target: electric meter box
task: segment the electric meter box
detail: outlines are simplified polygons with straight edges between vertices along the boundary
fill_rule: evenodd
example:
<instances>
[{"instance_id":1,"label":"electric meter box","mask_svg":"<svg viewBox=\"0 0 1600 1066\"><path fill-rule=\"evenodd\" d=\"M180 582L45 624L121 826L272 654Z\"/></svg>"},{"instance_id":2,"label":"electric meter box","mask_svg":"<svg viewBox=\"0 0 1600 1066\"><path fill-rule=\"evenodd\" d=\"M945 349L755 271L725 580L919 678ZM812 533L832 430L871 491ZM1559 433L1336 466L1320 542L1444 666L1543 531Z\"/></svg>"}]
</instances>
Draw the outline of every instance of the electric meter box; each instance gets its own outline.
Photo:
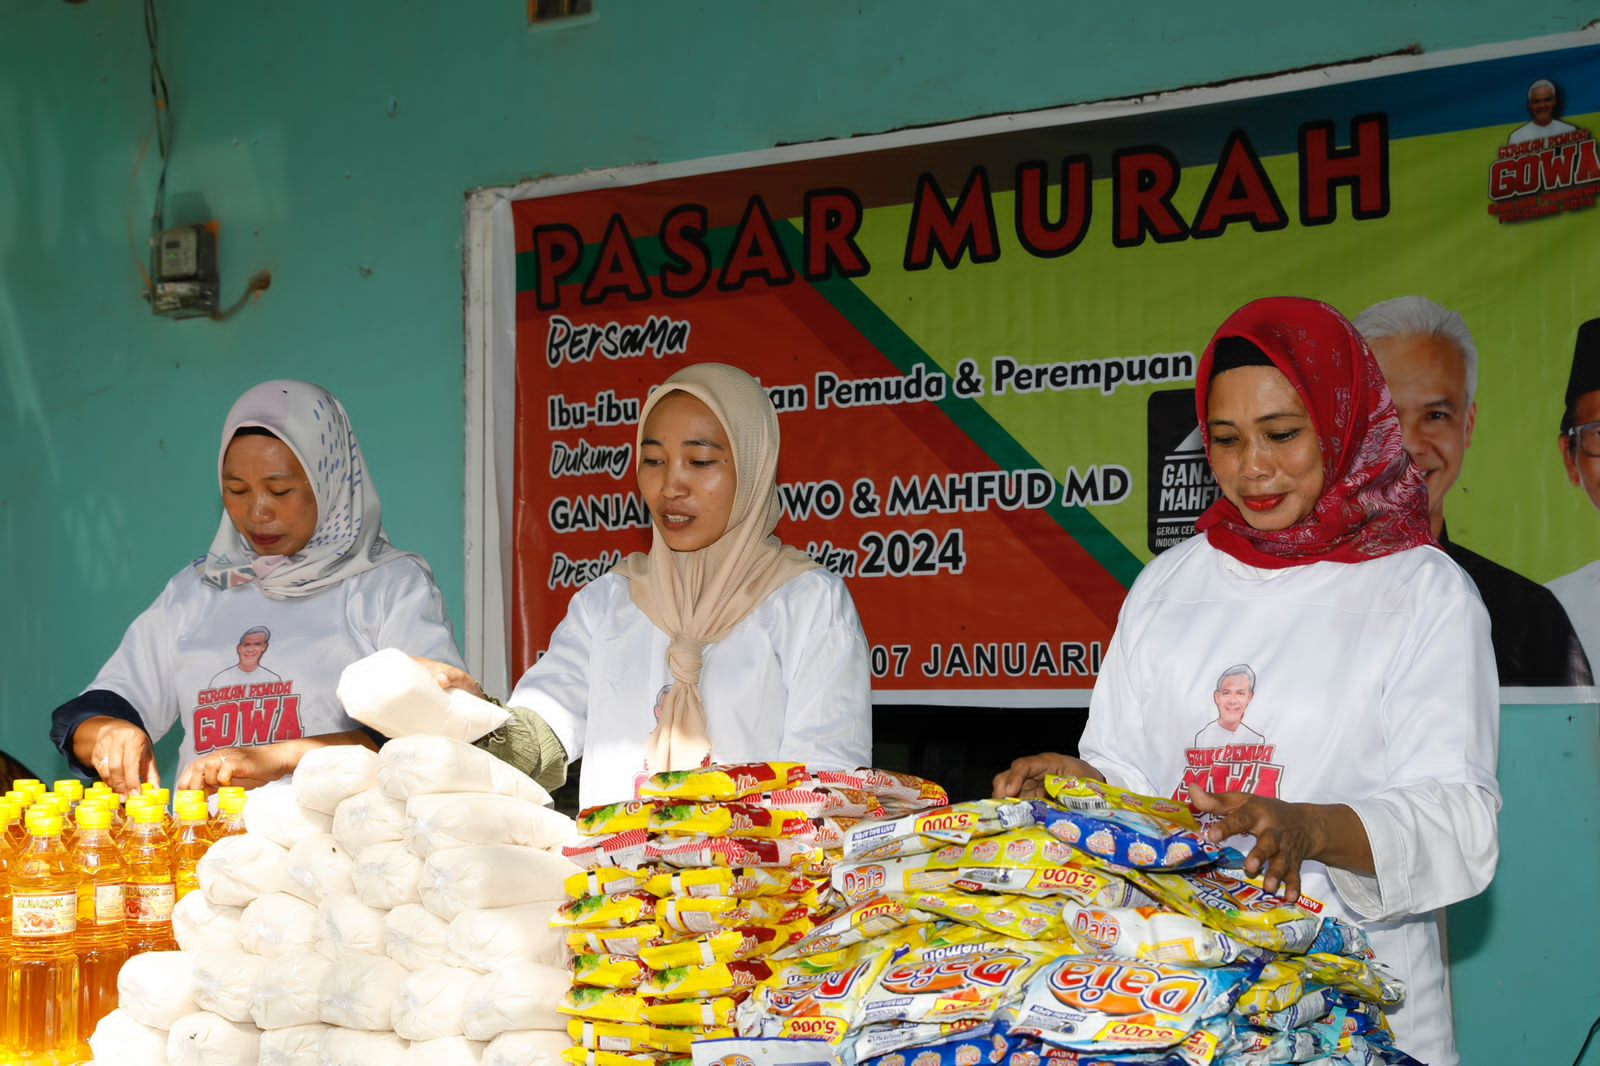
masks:
<instances>
[{"instance_id":1,"label":"electric meter box","mask_svg":"<svg viewBox=\"0 0 1600 1066\"><path fill-rule=\"evenodd\" d=\"M178 227L162 231L155 237L152 261L153 273L152 308L155 314L178 318L209 316L217 312L219 285L216 248L218 227L215 222Z\"/></svg>"}]
</instances>

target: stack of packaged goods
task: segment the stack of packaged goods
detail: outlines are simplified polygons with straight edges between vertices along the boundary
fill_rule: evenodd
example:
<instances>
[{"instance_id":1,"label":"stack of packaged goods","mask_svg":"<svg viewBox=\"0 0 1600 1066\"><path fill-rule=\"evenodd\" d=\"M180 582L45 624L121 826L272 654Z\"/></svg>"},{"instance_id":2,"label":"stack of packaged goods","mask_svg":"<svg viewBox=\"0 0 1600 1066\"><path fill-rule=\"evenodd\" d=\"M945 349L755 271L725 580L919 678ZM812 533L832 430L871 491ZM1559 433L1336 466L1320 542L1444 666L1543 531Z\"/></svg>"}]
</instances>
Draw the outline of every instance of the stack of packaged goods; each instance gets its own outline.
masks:
<instances>
[{"instance_id":1,"label":"stack of packaged goods","mask_svg":"<svg viewBox=\"0 0 1600 1066\"><path fill-rule=\"evenodd\" d=\"M771 956L771 972L737 1010L738 1035L824 1041L844 1066L1036 1066L1038 1062L1240 1066L1287 1062L1410 1063L1395 1047L1383 1011L1399 1003L1404 991L1374 960L1361 932L1307 897L1289 906L1242 873L1242 856L1207 843L1188 808L1168 800L1139 796L1094 781L1051 779L1051 801L978 801L849 827L830 882L847 906Z\"/></svg>"},{"instance_id":2,"label":"stack of packaged goods","mask_svg":"<svg viewBox=\"0 0 1600 1066\"><path fill-rule=\"evenodd\" d=\"M555 919L574 954L571 991L560 1004L575 1046L565 1057L574 1066L641 1066L684 1061L697 1041L733 1036L738 1005L774 973L770 957L810 935L839 906L828 880L848 833L859 820L942 805L948 800L942 789L916 778L871 770L809 773L800 763L757 763L656 774L641 789L642 800L583 811L577 825L587 838L565 853L588 870L566 882L567 900Z\"/></svg>"},{"instance_id":3,"label":"stack of packaged goods","mask_svg":"<svg viewBox=\"0 0 1600 1066\"><path fill-rule=\"evenodd\" d=\"M568 984L562 936L549 926L566 878L578 870L558 852L576 836L572 821L552 810L545 790L494 757L459 740L414 735L387 743L381 755L354 745L318 749L304 756L291 783L255 789L241 807L228 799L230 833L207 850L192 872L199 891L186 892L182 860L170 880L180 897L171 913L177 950L154 950L130 960L121 970L119 1009L103 1019L91 1042L99 1061L124 1066L259 1063L263 1066L515 1066L554 1062L570 1044L554 1005ZM151 817L135 810L133 834Z\"/></svg>"},{"instance_id":4,"label":"stack of packaged goods","mask_svg":"<svg viewBox=\"0 0 1600 1066\"><path fill-rule=\"evenodd\" d=\"M57 781L49 791L39 781L23 780L0 803L0 944L4 949L6 1003L0 1026L0 1061L71 1063L89 1059L88 1036L117 1005L119 975L129 957L171 946L171 904L181 890L173 869L189 869L212 840L203 794L179 791L177 822L167 810L168 793L151 785L129 799L124 813L121 798L99 783L86 790L75 780ZM178 829L180 844L173 843L168 826Z\"/></svg>"}]
</instances>

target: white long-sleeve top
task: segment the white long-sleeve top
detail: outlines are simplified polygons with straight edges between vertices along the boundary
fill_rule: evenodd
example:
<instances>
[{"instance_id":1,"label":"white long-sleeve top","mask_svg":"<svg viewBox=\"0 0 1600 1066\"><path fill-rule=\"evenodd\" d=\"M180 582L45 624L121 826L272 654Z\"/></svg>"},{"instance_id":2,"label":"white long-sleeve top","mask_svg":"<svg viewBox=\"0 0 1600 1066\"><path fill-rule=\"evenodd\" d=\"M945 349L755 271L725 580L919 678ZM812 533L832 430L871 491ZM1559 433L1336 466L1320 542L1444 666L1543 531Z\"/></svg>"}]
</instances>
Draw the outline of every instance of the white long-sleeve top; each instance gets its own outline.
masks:
<instances>
[{"instance_id":1,"label":"white long-sleeve top","mask_svg":"<svg viewBox=\"0 0 1600 1066\"><path fill-rule=\"evenodd\" d=\"M703 654L700 687L715 762L796 761L823 768L854 768L871 762L870 676L867 645L855 607L841 578L819 568L786 582ZM655 706L670 678L665 664L669 637L633 604L626 579L609 573L576 592L544 655L519 680L508 703L537 712L552 728L573 760L581 758L580 804L585 807L631 799L644 766L645 744L655 725Z\"/></svg>"},{"instance_id":2,"label":"white long-sleeve top","mask_svg":"<svg viewBox=\"0 0 1600 1066\"><path fill-rule=\"evenodd\" d=\"M1180 796L1190 781L1215 791L1248 791L1289 801L1346 804L1357 813L1371 842L1376 877L1365 877L1310 862L1302 867L1302 891L1363 926L1380 961L1405 982L1408 999L1392 1016L1400 1048L1432 1066L1457 1063L1441 931L1442 907L1480 893L1490 882L1498 859L1498 693L1488 617L1469 579L1442 551L1426 546L1356 564L1326 562L1275 570L1253 568L1211 547L1202 534L1172 549L1146 566L1129 593L1094 693L1080 754L1114 783L1146 793ZM1254 691L1230 744L1215 695L1222 675L1243 666L1255 675Z\"/></svg>"},{"instance_id":3,"label":"white long-sleeve top","mask_svg":"<svg viewBox=\"0 0 1600 1066\"><path fill-rule=\"evenodd\" d=\"M307 597L269 599L254 582L222 591L202 581L193 565L184 567L127 630L119 647L87 688L114 691L135 707L152 739L160 739L176 722L183 725L180 765L220 747L255 745L356 729L359 725L345 714L334 692L343 668L385 646L460 666L461 660L441 593L427 570L414 559L402 556ZM248 662L239 647L247 630L266 628L266 650Z\"/></svg>"}]
</instances>

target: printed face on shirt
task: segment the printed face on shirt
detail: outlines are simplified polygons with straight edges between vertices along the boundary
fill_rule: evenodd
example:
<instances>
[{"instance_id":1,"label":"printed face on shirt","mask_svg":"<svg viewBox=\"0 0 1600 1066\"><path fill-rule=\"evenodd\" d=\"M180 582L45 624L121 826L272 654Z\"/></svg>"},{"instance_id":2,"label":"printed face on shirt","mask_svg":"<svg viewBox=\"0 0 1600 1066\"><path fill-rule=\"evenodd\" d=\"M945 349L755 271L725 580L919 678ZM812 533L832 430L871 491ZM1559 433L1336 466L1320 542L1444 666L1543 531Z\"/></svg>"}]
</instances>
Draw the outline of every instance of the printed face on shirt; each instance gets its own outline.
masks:
<instances>
[{"instance_id":1,"label":"printed face on shirt","mask_svg":"<svg viewBox=\"0 0 1600 1066\"><path fill-rule=\"evenodd\" d=\"M316 532L318 512L314 491L301 465L288 445L273 437L252 435L235 437L227 447L222 466L222 497L229 518L258 554L289 556L301 551Z\"/></svg>"},{"instance_id":2,"label":"printed face on shirt","mask_svg":"<svg viewBox=\"0 0 1600 1066\"><path fill-rule=\"evenodd\" d=\"M637 476L639 490L649 508L655 528L673 551L695 551L710 546L726 531L733 504L737 482L731 445L721 423L704 403L688 393L674 392L655 404L644 423Z\"/></svg>"},{"instance_id":3,"label":"printed face on shirt","mask_svg":"<svg viewBox=\"0 0 1600 1066\"><path fill-rule=\"evenodd\" d=\"M1225 371L1213 379L1208 400L1209 459L1216 480L1224 495L1238 508L1247 523L1257 530L1270 531L1287 528L1310 513L1325 484L1320 447L1310 415L1289 380L1273 366L1244 366Z\"/></svg>"},{"instance_id":4,"label":"printed face on shirt","mask_svg":"<svg viewBox=\"0 0 1600 1066\"><path fill-rule=\"evenodd\" d=\"M1556 106L1556 93L1552 88L1542 86L1535 89L1529 94L1527 104L1530 115L1536 125L1543 126L1548 125L1553 120Z\"/></svg>"},{"instance_id":5,"label":"printed face on shirt","mask_svg":"<svg viewBox=\"0 0 1600 1066\"><path fill-rule=\"evenodd\" d=\"M1456 343L1446 337L1431 334L1388 337L1370 343L1387 382L1402 425L1405 448L1426 479L1433 532L1437 537L1444 526L1444 497L1457 479L1475 426L1476 404L1468 399L1465 361Z\"/></svg>"},{"instance_id":6,"label":"printed face on shirt","mask_svg":"<svg viewBox=\"0 0 1600 1066\"><path fill-rule=\"evenodd\" d=\"M1214 695L1214 701L1218 711L1218 722L1226 729L1235 731L1243 720L1247 708L1253 696L1253 690L1248 676L1243 674L1234 674L1223 678Z\"/></svg>"},{"instance_id":7,"label":"printed face on shirt","mask_svg":"<svg viewBox=\"0 0 1600 1066\"><path fill-rule=\"evenodd\" d=\"M245 635L237 646L239 667L247 671L253 671L260 663L261 658L267 649L268 643L267 637L258 631Z\"/></svg>"},{"instance_id":8,"label":"printed face on shirt","mask_svg":"<svg viewBox=\"0 0 1600 1066\"><path fill-rule=\"evenodd\" d=\"M1594 506L1600 510L1600 458L1587 456L1570 435L1564 434L1559 439L1559 444L1568 476L1571 483L1584 489ZM1579 396L1574 406L1574 425L1582 426L1592 422L1600 422L1600 391L1590 391Z\"/></svg>"}]
</instances>

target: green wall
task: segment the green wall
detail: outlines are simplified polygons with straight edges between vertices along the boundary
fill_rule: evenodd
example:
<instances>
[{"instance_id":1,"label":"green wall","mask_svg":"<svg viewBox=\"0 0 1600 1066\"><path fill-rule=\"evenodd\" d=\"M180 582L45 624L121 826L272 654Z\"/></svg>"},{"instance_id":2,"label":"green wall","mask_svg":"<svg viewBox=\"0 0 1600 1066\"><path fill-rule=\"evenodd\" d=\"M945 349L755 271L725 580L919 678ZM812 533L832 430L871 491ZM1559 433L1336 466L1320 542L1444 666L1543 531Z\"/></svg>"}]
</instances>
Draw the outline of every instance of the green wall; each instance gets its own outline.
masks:
<instances>
[{"instance_id":1,"label":"green wall","mask_svg":"<svg viewBox=\"0 0 1600 1066\"><path fill-rule=\"evenodd\" d=\"M256 269L273 271L273 289L230 323L166 321L147 313L139 271L157 171L140 6L130 0L0 0L0 649L0 744L50 777L61 769L44 737L49 708L80 689L171 574L206 547L219 516L213 466L221 418L234 395L267 376L303 376L329 385L348 405L383 497L393 540L428 557L458 618L462 601L463 370L461 261L463 194L473 187L634 163L660 162L1215 82L1420 47L1429 52L1577 30L1600 15L1594 0L1386 0L1107 4L1030 0L994 5L915 0L781 2L594 0L599 13L563 26L528 28L523 0L285 0L274 4L159 0L163 53L178 128L169 177L169 223L221 219L225 299ZM1542 996L1500 1008L1485 962L1456 989L1476 1026L1498 1017L1544 1018ZM1507 792L1538 794L1548 753L1507 717ZM1565 775L1594 800L1593 712L1570 730ZM1496 897L1473 959L1498 959L1504 912L1527 901ZM1552 1030L1551 1047L1575 1050L1578 1040ZM1533 807L1508 804L1508 820ZM1523 1061L1545 1060L1520 1043Z\"/></svg>"}]
</instances>

